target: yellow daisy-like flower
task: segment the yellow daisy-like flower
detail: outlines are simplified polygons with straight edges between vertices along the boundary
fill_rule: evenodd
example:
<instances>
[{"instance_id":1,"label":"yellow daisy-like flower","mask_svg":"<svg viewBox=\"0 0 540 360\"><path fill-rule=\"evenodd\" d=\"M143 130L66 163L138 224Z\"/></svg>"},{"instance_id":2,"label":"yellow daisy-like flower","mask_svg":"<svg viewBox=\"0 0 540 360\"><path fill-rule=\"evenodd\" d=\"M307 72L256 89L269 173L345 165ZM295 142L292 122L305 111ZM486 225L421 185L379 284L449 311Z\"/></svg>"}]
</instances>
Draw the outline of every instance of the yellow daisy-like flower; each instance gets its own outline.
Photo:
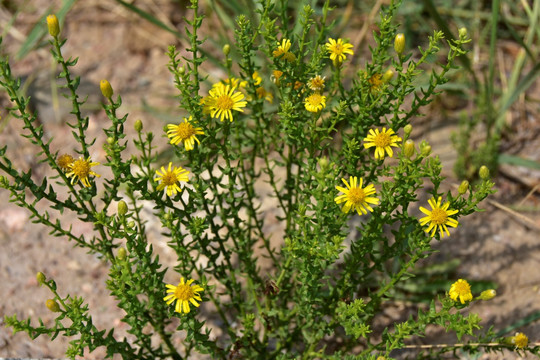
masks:
<instances>
[{"instance_id":1,"label":"yellow daisy-like flower","mask_svg":"<svg viewBox=\"0 0 540 360\"><path fill-rule=\"evenodd\" d=\"M280 83L280 78L282 77L283 73L282 71L278 70L273 70L271 78L271 80L277 85L281 84Z\"/></svg>"},{"instance_id":2,"label":"yellow daisy-like flower","mask_svg":"<svg viewBox=\"0 0 540 360\"><path fill-rule=\"evenodd\" d=\"M320 77L322 76L318 75L309 80L308 82L308 86L312 91L319 92L323 90L325 85L325 77Z\"/></svg>"},{"instance_id":3,"label":"yellow daisy-like flower","mask_svg":"<svg viewBox=\"0 0 540 360\"><path fill-rule=\"evenodd\" d=\"M331 38L329 38L326 44L327 51L330 52L330 59L333 61L334 65L338 65L342 63L342 62L346 60L346 54L354 55L353 49L353 44L345 43L340 37L337 41Z\"/></svg>"},{"instance_id":4,"label":"yellow daisy-like flower","mask_svg":"<svg viewBox=\"0 0 540 360\"><path fill-rule=\"evenodd\" d=\"M246 106L247 102L242 100L244 99L244 95L235 88L228 85L220 85L222 86L217 86L210 90L210 98L204 102L209 105L211 116L214 118L220 118L220 121L224 121L224 119L229 119L232 123L233 119L232 110L243 112L243 108Z\"/></svg>"},{"instance_id":5,"label":"yellow daisy-like flower","mask_svg":"<svg viewBox=\"0 0 540 360\"><path fill-rule=\"evenodd\" d=\"M158 186L156 190L160 191L167 187L166 192L168 196L176 195L177 192L181 192L182 190L179 185L179 182L188 182L189 178L188 176L189 172L181 167L176 167L172 168L172 164L173 163L169 162L167 171L162 165L161 171L156 170L156 176L153 180L161 182Z\"/></svg>"},{"instance_id":6,"label":"yellow daisy-like flower","mask_svg":"<svg viewBox=\"0 0 540 360\"><path fill-rule=\"evenodd\" d=\"M91 186L87 178L91 175L98 177L101 176L91 170L91 166L92 167L100 164L96 162L92 162L90 158L86 160L81 157L78 159L73 161L68 167L70 171L65 175L68 177L72 177L71 185L80 180L84 187L89 187Z\"/></svg>"},{"instance_id":7,"label":"yellow daisy-like flower","mask_svg":"<svg viewBox=\"0 0 540 360\"><path fill-rule=\"evenodd\" d=\"M306 110L307 110L314 113L321 111L326 105L326 97L317 92L312 94L305 99L305 106Z\"/></svg>"},{"instance_id":8,"label":"yellow daisy-like flower","mask_svg":"<svg viewBox=\"0 0 540 360\"><path fill-rule=\"evenodd\" d=\"M423 207L420 207L420 211L427 215L419 220L422 226L430 223L428 228L424 231L429 233L433 229L431 235L433 238L438 228L442 238L445 233L449 236L450 234L448 230L447 226L455 227L459 224L458 221L449 217L450 216L458 213L458 210L447 209L451 203L447 202L441 206L441 197L439 197L436 202L434 198L431 198L428 202L433 210L430 211Z\"/></svg>"},{"instance_id":9,"label":"yellow daisy-like flower","mask_svg":"<svg viewBox=\"0 0 540 360\"><path fill-rule=\"evenodd\" d=\"M378 198L370 195L375 195L376 191L373 185L371 184L363 188L363 180L361 177L359 184L356 176L349 177L350 184L342 177L342 182L346 185L346 189L340 186L336 186L336 189L343 193L343 195L339 195L334 199L337 204L345 203L342 209L343 212L347 213L352 209L356 210L359 215L366 214L368 209L371 213L374 209L369 205L372 204L376 205L380 202Z\"/></svg>"},{"instance_id":10,"label":"yellow daisy-like flower","mask_svg":"<svg viewBox=\"0 0 540 360\"><path fill-rule=\"evenodd\" d=\"M60 169L64 171L68 170L70 169L70 165L74 162L74 158L71 155L67 154L63 154L57 158L57 164Z\"/></svg>"},{"instance_id":11,"label":"yellow daisy-like flower","mask_svg":"<svg viewBox=\"0 0 540 360\"><path fill-rule=\"evenodd\" d=\"M455 301L460 301L462 305L466 302L471 301L473 298L470 286L466 280L460 279L452 284L449 293L450 298Z\"/></svg>"},{"instance_id":12,"label":"yellow daisy-like flower","mask_svg":"<svg viewBox=\"0 0 540 360\"><path fill-rule=\"evenodd\" d=\"M262 80L261 76L259 75L258 71L255 71L252 75L252 79L254 80L254 84L257 86L261 84Z\"/></svg>"},{"instance_id":13,"label":"yellow daisy-like flower","mask_svg":"<svg viewBox=\"0 0 540 360\"><path fill-rule=\"evenodd\" d=\"M399 142L403 140L396 135L392 129L382 128L381 132L377 129L370 129L368 136L364 138L364 146L366 149L375 146L375 159L384 159L385 155L385 151L391 158L393 155L393 151L391 147L397 147Z\"/></svg>"},{"instance_id":14,"label":"yellow daisy-like flower","mask_svg":"<svg viewBox=\"0 0 540 360\"><path fill-rule=\"evenodd\" d=\"M230 85L231 87L238 88L245 88L247 85L247 81L237 78L231 77L233 78L228 78L223 81L223 83L217 83L213 85L213 88L220 86L226 85Z\"/></svg>"},{"instance_id":15,"label":"yellow daisy-like flower","mask_svg":"<svg viewBox=\"0 0 540 360\"><path fill-rule=\"evenodd\" d=\"M168 128L167 135L170 139L171 144L175 145L183 141L185 149L188 151L193 149L195 141L200 144L199 140L196 137L196 135L203 135L204 133L200 127L195 127L191 124L192 118L190 115L189 119L184 118L184 122L177 125L173 124L168 124L167 127Z\"/></svg>"},{"instance_id":16,"label":"yellow daisy-like flower","mask_svg":"<svg viewBox=\"0 0 540 360\"><path fill-rule=\"evenodd\" d=\"M200 305L197 301L203 301L198 293L204 290L201 286L197 285L190 286L195 281L191 279L186 282L185 281L184 277L181 277L180 283L176 286L168 284L166 286L168 295L163 298L167 305L169 305L175 301L176 301L175 307L175 311L179 313L190 313L190 308L189 303L196 307Z\"/></svg>"},{"instance_id":17,"label":"yellow daisy-like flower","mask_svg":"<svg viewBox=\"0 0 540 360\"><path fill-rule=\"evenodd\" d=\"M370 85L370 90L372 94L374 94L380 91L382 87L383 83L382 76L381 74L374 74L368 81Z\"/></svg>"},{"instance_id":18,"label":"yellow daisy-like flower","mask_svg":"<svg viewBox=\"0 0 540 360\"><path fill-rule=\"evenodd\" d=\"M276 58L282 58L290 62L293 62L296 58L294 54L290 52L289 51L291 47L291 41L288 39L282 39L281 45L278 41L278 47L277 49L273 51L273 56Z\"/></svg>"},{"instance_id":19,"label":"yellow daisy-like flower","mask_svg":"<svg viewBox=\"0 0 540 360\"><path fill-rule=\"evenodd\" d=\"M521 332L517 332L513 338L512 339L512 343L518 348L523 348L527 347L529 339L528 338L525 334Z\"/></svg>"},{"instance_id":20,"label":"yellow daisy-like flower","mask_svg":"<svg viewBox=\"0 0 540 360\"><path fill-rule=\"evenodd\" d=\"M256 89L256 92L259 99L264 98L268 101L268 102L273 103L273 96L270 92L266 91L262 86Z\"/></svg>"}]
</instances>

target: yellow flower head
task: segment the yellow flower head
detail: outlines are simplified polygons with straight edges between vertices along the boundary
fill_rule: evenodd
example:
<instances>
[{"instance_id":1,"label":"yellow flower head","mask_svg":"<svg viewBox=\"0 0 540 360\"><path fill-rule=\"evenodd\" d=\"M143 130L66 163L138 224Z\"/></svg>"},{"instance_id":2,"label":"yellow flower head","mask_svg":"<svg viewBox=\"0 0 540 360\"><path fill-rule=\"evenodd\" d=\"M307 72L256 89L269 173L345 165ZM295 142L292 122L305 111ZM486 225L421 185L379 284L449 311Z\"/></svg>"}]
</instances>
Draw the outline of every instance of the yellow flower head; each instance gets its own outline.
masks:
<instances>
[{"instance_id":1,"label":"yellow flower head","mask_svg":"<svg viewBox=\"0 0 540 360\"><path fill-rule=\"evenodd\" d=\"M78 160L74 160L68 167L70 171L65 175L68 177L72 177L71 185L80 180L85 188L91 186L87 178L91 175L98 177L101 176L91 170L91 166L92 167L100 164L96 162L92 162L90 158L85 161L81 156Z\"/></svg>"},{"instance_id":2,"label":"yellow flower head","mask_svg":"<svg viewBox=\"0 0 540 360\"><path fill-rule=\"evenodd\" d=\"M346 189L340 186L336 186L336 189L343 193L335 198L335 203L340 204L346 202L342 209L343 212L347 213L352 209L356 210L359 215L366 214L368 209L371 213L373 210L369 204L373 204L375 205L379 203L379 198L370 195L375 195L376 191L373 185L371 184L363 188L363 180L361 177L359 184L356 176L349 177L350 184L342 177L342 182L346 185Z\"/></svg>"},{"instance_id":3,"label":"yellow flower head","mask_svg":"<svg viewBox=\"0 0 540 360\"><path fill-rule=\"evenodd\" d=\"M326 105L326 97L317 92L316 92L308 96L305 100L305 106L306 110L307 110L314 113L321 111Z\"/></svg>"},{"instance_id":4,"label":"yellow flower head","mask_svg":"<svg viewBox=\"0 0 540 360\"><path fill-rule=\"evenodd\" d=\"M273 82L277 85L281 84L280 83L280 78L282 77L283 73L282 71L278 70L273 70L271 78Z\"/></svg>"},{"instance_id":5,"label":"yellow flower head","mask_svg":"<svg viewBox=\"0 0 540 360\"><path fill-rule=\"evenodd\" d=\"M220 86L229 85L232 87L237 88L245 88L247 85L247 81L237 78L234 77L223 80L223 84L222 82L217 83L213 85L213 88Z\"/></svg>"},{"instance_id":6,"label":"yellow flower head","mask_svg":"<svg viewBox=\"0 0 540 360\"><path fill-rule=\"evenodd\" d=\"M161 182L158 186L156 190L160 191L167 187L166 192L168 196L176 195L177 192L181 192L182 190L179 185L179 182L188 182L189 180L188 176L189 172L181 167L176 167L172 168L172 163L170 162L167 170L162 166L160 171L156 169L156 176L153 180Z\"/></svg>"},{"instance_id":7,"label":"yellow flower head","mask_svg":"<svg viewBox=\"0 0 540 360\"><path fill-rule=\"evenodd\" d=\"M442 238L445 233L449 236L450 234L448 230L447 226L455 227L459 224L457 220L450 218L451 215L458 213L458 210L447 209L451 203L447 202L441 206L441 197L439 197L436 202L434 198L431 198L428 202L433 210L430 211L423 207L420 207L420 211L427 215L419 220L422 226L423 226L429 223L429 227L424 232L429 232L433 230L431 235L433 238L438 228Z\"/></svg>"},{"instance_id":8,"label":"yellow flower head","mask_svg":"<svg viewBox=\"0 0 540 360\"><path fill-rule=\"evenodd\" d=\"M262 80L261 76L259 75L258 71L255 71L252 75L252 79L254 80L254 84L257 86L261 84Z\"/></svg>"},{"instance_id":9,"label":"yellow flower head","mask_svg":"<svg viewBox=\"0 0 540 360\"><path fill-rule=\"evenodd\" d=\"M336 66L340 64L346 60L346 54L354 55L353 49L353 45L348 43L344 43L340 37L337 41L331 38L329 38L326 44L327 51L330 53L330 58Z\"/></svg>"},{"instance_id":10,"label":"yellow flower head","mask_svg":"<svg viewBox=\"0 0 540 360\"><path fill-rule=\"evenodd\" d=\"M278 41L278 47L277 49L273 51L273 56L276 58L282 58L290 62L293 62L296 58L294 54L290 52L289 51L289 50L291 46L291 42L290 40L285 38L286 39L282 39L281 45Z\"/></svg>"},{"instance_id":11,"label":"yellow flower head","mask_svg":"<svg viewBox=\"0 0 540 360\"><path fill-rule=\"evenodd\" d=\"M57 158L57 164L60 169L64 171L66 171L70 169L70 165L74 162L74 158L71 155L67 154L63 154Z\"/></svg>"},{"instance_id":12,"label":"yellow flower head","mask_svg":"<svg viewBox=\"0 0 540 360\"><path fill-rule=\"evenodd\" d=\"M374 153L376 159L384 159L386 153L389 157L393 157L393 151L391 147L397 147L398 143L402 141L402 139L396 135L392 129L387 129L383 127L381 131L377 130L370 129L368 136L364 138L364 146L366 149L375 146L375 155Z\"/></svg>"},{"instance_id":13,"label":"yellow flower head","mask_svg":"<svg viewBox=\"0 0 540 360\"><path fill-rule=\"evenodd\" d=\"M236 91L236 87L232 87L228 85L220 85L222 86L217 86L210 90L210 97L205 101L205 105L208 104L212 118L220 118L220 122L226 119L233 121L232 110L243 112L243 108L246 106L247 102L242 100L244 99L244 95L240 92Z\"/></svg>"},{"instance_id":14,"label":"yellow flower head","mask_svg":"<svg viewBox=\"0 0 540 360\"><path fill-rule=\"evenodd\" d=\"M264 98L268 101L268 102L273 103L273 96L270 92L266 91L262 86L256 89L256 92L259 99Z\"/></svg>"},{"instance_id":15,"label":"yellow flower head","mask_svg":"<svg viewBox=\"0 0 540 360\"><path fill-rule=\"evenodd\" d=\"M383 84L382 75L377 73L372 76L371 77L368 81L370 85L370 90L372 94L374 94L378 93L381 89Z\"/></svg>"},{"instance_id":16,"label":"yellow flower head","mask_svg":"<svg viewBox=\"0 0 540 360\"><path fill-rule=\"evenodd\" d=\"M319 92L323 90L325 85L325 77L320 77L322 76L318 75L309 80L308 82L308 86L312 91Z\"/></svg>"},{"instance_id":17,"label":"yellow flower head","mask_svg":"<svg viewBox=\"0 0 540 360\"><path fill-rule=\"evenodd\" d=\"M204 133L200 127L195 127L191 124L192 118L190 115L189 119L184 118L184 122L177 125L172 124L168 124L167 127L168 128L167 135L170 139L171 144L175 145L183 141L185 149L188 151L193 149L195 141L200 144L199 140L196 137L196 135L203 135Z\"/></svg>"},{"instance_id":18,"label":"yellow flower head","mask_svg":"<svg viewBox=\"0 0 540 360\"><path fill-rule=\"evenodd\" d=\"M450 298L455 301L460 301L462 305L466 302L471 301L473 298L470 286L466 280L460 279L452 284L449 293Z\"/></svg>"},{"instance_id":19,"label":"yellow flower head","mask_svg":"<svg viewBox=\"0 0 540 360\"><path fill-rule=\"evenodd\" d=\"M529 339L528 338L525 334L521 332L517 332L513 338L512 336L512 343L518 348L523 348L527 347Z\"/></svg>"},{"instance_id":20,"label":"yellow flower head","mask_svg":"<svg viewBox=\"0 0 540 360\"><path fill-rule=\"evenodd\" d=\"M190 313L190 308L189 303L196 307L200 305L197 301L203 301L198 293L204 290L201 286L197 285L190 286L195 281L191 279L186 282L184 281L184 277L181 277L180 283L176 286L167 284L166 286L168 295L162 299L169 305L175 301L176 301L175 307L175 311L179 313Z\"/></svg>"}]
</instances>

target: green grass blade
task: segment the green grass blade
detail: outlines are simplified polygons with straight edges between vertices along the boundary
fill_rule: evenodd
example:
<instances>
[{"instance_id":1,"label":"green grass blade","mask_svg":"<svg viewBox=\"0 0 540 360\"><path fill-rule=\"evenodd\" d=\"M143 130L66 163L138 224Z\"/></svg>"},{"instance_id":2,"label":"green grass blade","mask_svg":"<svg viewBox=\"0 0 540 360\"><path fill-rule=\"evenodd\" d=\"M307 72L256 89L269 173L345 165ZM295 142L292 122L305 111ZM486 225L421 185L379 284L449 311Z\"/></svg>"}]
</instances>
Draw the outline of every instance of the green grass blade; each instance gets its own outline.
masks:
<instances>
[{"instance_id":1,"label":"green grass blade","mask_svg":"<svg viewBox=\"0 0 540 360\"><path fill-rule=\"evenodd\" d=\"M520 166L525 167L531 169L540 170L540 163L536 161L531 160L522 158L517 156L506 154L500 154L498 157L498 163L501 164L506 164Z\"/></svg>"}]
</instances>

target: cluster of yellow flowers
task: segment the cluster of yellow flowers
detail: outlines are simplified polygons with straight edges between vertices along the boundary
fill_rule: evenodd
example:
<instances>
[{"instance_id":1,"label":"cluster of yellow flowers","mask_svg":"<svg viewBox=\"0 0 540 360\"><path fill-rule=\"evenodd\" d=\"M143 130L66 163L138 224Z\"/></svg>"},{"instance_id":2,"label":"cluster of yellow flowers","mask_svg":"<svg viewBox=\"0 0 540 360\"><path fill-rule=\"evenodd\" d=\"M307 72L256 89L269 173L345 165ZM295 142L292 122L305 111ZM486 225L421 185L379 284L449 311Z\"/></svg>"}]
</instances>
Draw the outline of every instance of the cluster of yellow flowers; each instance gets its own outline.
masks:
<instances>
[{"instance_id":1,"label":"cluster of yellow flowers","mask_svg":"<svg viewBox=\"0 0 540 360\"><path fill-rule=\"evenodd\" d=\"M337 190L343 193L334 199L337 204L345 203L342 209L343 212L347 213L352 209L356 210L359 215L365 214L374 210L370 205L377 205L380 201L376 196L376 190L372 184L363 187L363 179L358 180L356 176L351 176L348 183L343 177L342 181L347 187L336 186ZM445 234L449 236L448 226L457 227L458 221L450 217L459 211L450 209L448 201L441 205L441 196L436 200L433 198L428 201L432 209L432 211L420 206L420 209L426 216L419 220L422 226L427 225L426 232L431 232L432 238L439 229L442 238ZM374 158L378 160L383 160L387 154L391 158L393 155L392 147L397 147L402 140L392 129L387 129L383 127L381 130L377 129L370 129L368 135L364 139L364 147L367 149L375 146Z\"/></svg>"}]
</instances>

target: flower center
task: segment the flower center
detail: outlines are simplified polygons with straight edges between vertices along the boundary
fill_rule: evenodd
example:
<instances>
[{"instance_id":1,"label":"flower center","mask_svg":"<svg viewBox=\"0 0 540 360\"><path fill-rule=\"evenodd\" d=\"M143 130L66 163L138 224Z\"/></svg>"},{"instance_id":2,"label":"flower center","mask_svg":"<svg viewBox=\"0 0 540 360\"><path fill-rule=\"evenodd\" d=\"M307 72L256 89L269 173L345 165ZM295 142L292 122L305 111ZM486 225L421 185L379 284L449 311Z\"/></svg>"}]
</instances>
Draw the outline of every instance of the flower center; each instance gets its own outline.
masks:
<instances>
[{"instance_id":1,"label":"flower center","mask_svg":"<svg viewBox=\"0 0 540 360\"><path fill-rule=\"evenodd\" d=\"M337 43L336 44L334 47L334 53L338 54L336 55L341 55L343 52L343 46L341 44Z\"/></svg>"},{"instance_id":2,"label":"flower center","mask_svg":"<svg viewBox=\"0 0 540 360\"><path fill-rule=\"evenodd\" d=\"M374 142L376 147L384 148L390 145L391 143L390 135L388 133L382 132L375 137Z\"/></svg>"},{"instance_id":3,"label":"flower center","mask_svg":"<svg viewBox=\"0 0 540 360\"><path fill-rule=\"evenodd\" d=\"M176 131L177 132L177 136L181 138L183 140L188 139L192 136L193 136L195 132L194 127L190 124L186 122L179 124Z\"/></svg>"},{"instance_id":4,"label":"flower center","mask_svg":"<svg viewBox=\"0 0 540 360\"><path fill-rule=\"evenodd\" d=\"M178 181L178 179L175 173L173 172L168 172L164 174L162 178L162 182L167 186L173 185L177 183Z\"/></svg>"},{"instance_id":5,"label":"flower center","mask_svg":"<svg viewBox=\"0 0 540 360\"><path fill-rule=\"evenodd\" d=\"M194 291L193 293L192 287L186 284L176 286L175 295L176 298L181 300L186 301L190 299L194 296Z\"/></svg>"},{"instance_id":6,"label":"flower center","mask_svg":"<svg viewBox=\"0 0 540 360\"><path fill-rule=\"evenodd\" d=\"M349 190L348 195L348 199L354 204L358 204L364 202L365 197L365 193L363 189L359 188L353 188Z\"/></svg>"},{"instance_id":7,"label":"flower center","mask_svg":"<svg viewBox=\"0 0 540 360\"><path fill-rule=\"evenodd\" d=\"M80 159L73 162L72 169L73 173L80 178L87 178L90 173L90 164L86 160Z\"/></svg>"},{"instance_id":8,"label":"flower center","mask_svg":"<svg viewBox=\"0 0 540 360\"><path fill-rule=\"evenodd\" d=\"M226 94L219 96L216 102L216 107L222 110L229 110L233 108L234 104L234 102L230 96Z\"/></svg>"},{"instance_id":9,"label":"flower center","mask_svg":"<svg viewBox=\"0 0 540 360\"><path fill-rule=\"evenodd\" d=\"M320 105L321 101L321 95L317 94L312 94L312 95L308 97L308 101L311 105L316 106Z\"/></svg>"},{"instance_id":10,"label":"flower center","mask_svg":"<svg viewBox=\"0 0 540 360\"><path fill-rule=\"evenodd\" d=\"M460 282L456 284L455 291L460 295L467 295L470 291L470 287L468 283L466 282Z\"/></svg>"},{"instance_id":11,"label":"flower center","mask_svg":"<svg viewBox=\"0 0 540 360\"><path fill-rule=\"evenodd\" d=\"M437 208L432 211L430 216L431 220L432 223L436 225L442 225L446 223L448 217L447 212L439 208Z\"/></svg>"}]
</instances>

